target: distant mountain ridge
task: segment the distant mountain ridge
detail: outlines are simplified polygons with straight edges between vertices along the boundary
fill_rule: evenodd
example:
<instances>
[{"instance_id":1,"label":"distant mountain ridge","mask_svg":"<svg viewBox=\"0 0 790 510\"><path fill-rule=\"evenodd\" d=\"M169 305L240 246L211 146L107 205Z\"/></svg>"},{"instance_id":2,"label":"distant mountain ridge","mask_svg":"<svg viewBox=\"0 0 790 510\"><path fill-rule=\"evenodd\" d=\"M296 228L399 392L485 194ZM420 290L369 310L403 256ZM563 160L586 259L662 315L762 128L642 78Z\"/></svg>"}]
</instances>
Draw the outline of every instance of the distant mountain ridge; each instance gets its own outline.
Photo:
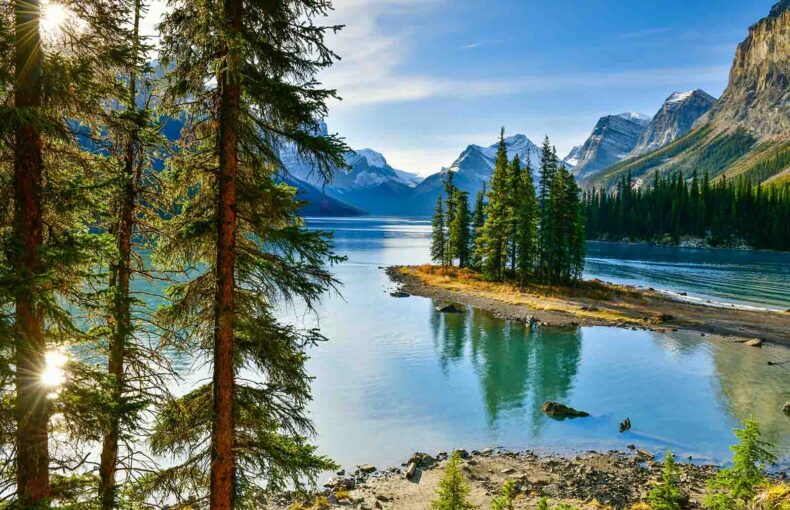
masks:
<instances>
[{"instance_id":1,"label":"distant mountain ridge","mask_svg":"<svg viewBox=\"0 0 790 510\"><path fill-rule=\"evenodd\" d=\"M573 172L578 178L593 174L610 166L626 157L636 146L642 134L646 130L651 118L643 114L629 113L608 115L599 119L591 134L581 147L574 155L578 162L573 168Z\"/></svg>"},{"instance_id":2,"label":"distant mountain ridge","mask_svg":"<svg viewBox=\"0 0 790 510\"><path fill-rule=\"evenodd\" d=\"M773 6L768 16L749 27L747 38L737 46L728 84L721 97L694 124L690 132L658 150L628 158L582 181L584 187L612 187L621 176L631 173L637 186L645 185L654 173L682 172L689 176L692 172L706 173L712 178L748 178L754 183L790 180L790 0L782 0Z\"/></svg>"},{"instance_id":3,"label":"distant mountain ridge","mask_svg":"<svg viewBox=\"0 0 790 510\"><path fill-rule=\"evenodd\" d=\"M658 149L665 146L686 134L691 130L695 122L712 107L717 99L701 89L696 89L686 92L675 92L667 98L642 134L636 146L627 156L631 157L641 155Z\"/></svg>"}]
</instances>

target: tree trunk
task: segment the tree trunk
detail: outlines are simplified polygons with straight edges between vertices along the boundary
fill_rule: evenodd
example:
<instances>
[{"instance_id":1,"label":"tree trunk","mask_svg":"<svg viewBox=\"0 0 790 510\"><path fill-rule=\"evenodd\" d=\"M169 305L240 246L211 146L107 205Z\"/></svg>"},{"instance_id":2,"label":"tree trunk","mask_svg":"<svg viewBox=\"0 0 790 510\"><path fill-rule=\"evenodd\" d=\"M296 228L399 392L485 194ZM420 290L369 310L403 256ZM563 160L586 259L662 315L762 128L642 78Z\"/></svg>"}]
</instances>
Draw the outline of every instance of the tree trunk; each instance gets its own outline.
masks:
<instances>
[{"instance_id":1,"label":"tree trunk","mask_svg":"<svg viewBox=\"0 0 790 510\"><path fill-rule=\"evenodd\" d=\"M132 126L124 151L123 185L118 209L119 217L115 230L118 258L111 272L110 288L114 291L112 318L113 332L110 340L108 370L113 379L112 402L119 406L122 402L125 384L124 377L124 366L126 346L132 331L130 303L131 255L137 187L140 180L140 173L136 162L139 145L139 127L136 123ZM110 510L116 507L116 476L118 465L118 451L120 431L120 411L115 411L110 417L110 424L104 436L99 469L99 497L103 510ZM136 61L129 71L128 108L130 113L136 112ZM138 38L140 15L140 0L135 0L133 37L134 57L137 58Z\"/></svg>"},{"instance_id":2,"label":"tree trunk","mask_svg":"<svg viewBox=\"0 0 790 510\"><path fill-rule=\"evenodd\" d=\"M233 506L235 479L234 428L234 364L233 355L234 327L235 247L237 231L236 189L238 168L237 135L240 101L239 67L238 48L226 48L224 65L218 77L220 100L218 141L219 149L216 264L215 333L213 387L213 423L212 429L210 506L212 510L230 510ZM242 0L224 0L225 16L228 22L226 41L234 41L237 33L241 31Z\"/></svg>"},{"instance_id":3,"label":"tree trunk","mask_svg":"<svg viewBox=\"0 0 790 510\"><path fill-rule=\"evenodd\" d=\"M31 116L22 116L15 133L15 155L13 179L15 198L14 222L15 250L13 264L18 280L15 292L16 403L15 409L17 422L16 439L17 497L22 506L42 504L50 495L48 437L49 405L47 399L47 389L40 379L46 367L46 341L44 336L42 315L37 302L37 276L44 270L40 252L43 241L43 232L41 212L42 146L40 134L34 122L29 121ZM15 65L15 105L19 113L36 114L41 102L41 66L42 60L39 31L40 8L38 0L17 0L15 7L16 60Z\"/></svg>"}]
</instances>

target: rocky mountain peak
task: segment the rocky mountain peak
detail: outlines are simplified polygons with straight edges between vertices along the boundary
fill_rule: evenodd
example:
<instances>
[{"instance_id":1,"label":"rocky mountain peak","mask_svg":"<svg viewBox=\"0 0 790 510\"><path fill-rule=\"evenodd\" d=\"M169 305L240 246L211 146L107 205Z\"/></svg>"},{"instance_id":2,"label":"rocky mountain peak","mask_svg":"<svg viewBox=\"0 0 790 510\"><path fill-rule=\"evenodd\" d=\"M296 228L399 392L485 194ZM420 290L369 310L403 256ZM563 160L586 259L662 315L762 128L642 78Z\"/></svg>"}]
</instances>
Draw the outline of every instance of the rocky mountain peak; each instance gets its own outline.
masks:
<instances>
[{"instance_id":1,"label":"rocky mountain peak","mask_svg":"<svg viewBox=\"0 0 790 510\"><path fill-rule=\"evenodd\" d=\"M774 18L778 17L790 9L790 0L782 0L775 4L772 8L769 14L769 17Z\"/></svg>"},{"instance_id":2,"label":"rocky mountain peak","mask_svg":"<svg viewBox=\"0 0 790 510\"><path fill-rule=\"evenodd\" d=\"M773 7L769 15L750 27L747 38L738 45L730 74L729 83L721 98L706 115L698 121L699 125L710 123L717 131L729 131L736 127L744 127L759 137L790 137L790 0L782 0Z\"/></svg>"},{"instance_id":3,"label":"rocky mountain peak","mask_svg":"<svg viewBox=\"0 0 790 510\"><path fill-rule=\"evenodd\" d=\"M696 121L712 107L717 99L700 89L695 89L687 92L674 92L667 98L646 129L641 135L639 141L628 156L634 156L644 154L660 148L674 141L689 132Z\"/></svg>"},{"instance_id":4,"label":"rocky mountain peak","mask_svg":"<svg viewBox=\"0 0 790 510\"><path fill-rule=\"evenodd\" d=\"M632 151L650 122L650 116L631 112L614 115L610 115L600 118L590 136L585 142L577 153L578 163L573 170L577 176L589 175L604 169L621 160Z\"/></svg>"}]
</instances>

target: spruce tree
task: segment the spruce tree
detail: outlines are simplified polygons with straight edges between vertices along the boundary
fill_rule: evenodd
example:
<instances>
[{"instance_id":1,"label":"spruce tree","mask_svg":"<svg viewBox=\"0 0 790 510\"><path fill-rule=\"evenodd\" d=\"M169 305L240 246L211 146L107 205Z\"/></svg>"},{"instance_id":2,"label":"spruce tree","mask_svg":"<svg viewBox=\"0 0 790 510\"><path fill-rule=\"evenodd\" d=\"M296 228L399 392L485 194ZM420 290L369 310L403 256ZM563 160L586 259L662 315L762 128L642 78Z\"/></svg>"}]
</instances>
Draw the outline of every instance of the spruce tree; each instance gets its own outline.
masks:
<instances>
[{"instance_id":1,"label":"spruce tree","mask_svg":"<svg viewBox=\"0 0 790 510\"><path fill-rule=\"evenodd\" d=\"M16 495L22 506L42 504L50 495L48 431L49 407L47 400L47 388L38 381L46 367L46 354L48 349L40 307L43 294L37 282L44 273L46 264L41 253L44 246L43 232L42 189L43 170L42 137L37 117L42 105L42 81L43 53L40 47L40 8L38 2L29 3L18 0L15 4L15 35L14 98L15 116L13 180L14 200L13 230L12 235L13 251L9 258L11 272L16 274L13 293L16 382Z\"/></svg>"},{"instance_id":2,"label":"spruce tree","mask_svg":"<svg viewBox=\"0 0 790 510\"><path fill-rule=\"evenodd\" d=\"M551 283L551 270L554 265L552 258L554 251L553 243L556 234L554 226L555 220L553 213L555 209L552 200L551 190L553 189L556 171L556 159L547 135L542 146L539 188L539 199L538 203L539 215L538 248L538 273L540 278Z\"/></svg>"},{"instance_id":3,"label":"spruce tree","mask_svg":"<svg viewBox=\"0 0 790 510\"><path fill-rule=\"evenodd\" d=\"M515 155L509 167L508 200L508 212L510 225L510 229L508 241L508 256L510 263L510 270L512 274L516 273L518 244L517 237L518 221L516 211L523 197L521 194L522 188L522 171L521 162L519 156Z\"/></svg>"},{"instance_id":4,"label":"spruce tree","mask_svg":"<svg viewBox=\"0 0 790 510\"><path fill-rule=\"evenodd\" d=\"M483 275L488 279L495 281L500 281L504 278L507 260L507 243L511 229L509 204L508 181L509 165L506 146L504 139L504 128L502 128L494 169L490 185L489 200L485 209L486 220L482 230L483 256Z\"/></svg>"},{"instance_id":5,"label":"spruce tree","mask_svg":"<svg viewBox=\"0 0 790 510\"><path fill-rule=\"evenodd\" d=\"M468 483L460 468L461 459L457 452L454 452L448 461L442 479L440 480L436 498L431 503L431 510L464 510L476 508L468 500L470 489Z\"/></svg>"},{"instance_id":6,"label":"spruce tree","mask_svg":"<svg viewBox=\"0 0 790 510\"><path fill-rule=\"evenodd\" d=\"M9 460L15 469L3 470L4 487L13 487L18 505L37 507L73 503L72 491L84 502L93 496L73 488L87 478L81 475L50 477L49 466L74 463L84 441L94 439L98 414L92 398L96 387L93 369L68 354L76 344L91 344L96 339L73 319L90 314L96 305L94 289L98 269L105 261L104 235L88 229L101 207L99 172L103 159L80 149L81 140L92 141L105 112L104 105L114 97L113 67L125 57L118 44L126 39L118 18L105 16L108 11L123 15L124 6L110 0L85 0L70 4L72 16L42 38L40 33L41 9L39 2L5 2L0 9L0 114L0 183L4 196L13 197L4 216L2 263L0 269L6 303L14 309L5 326L13 341L14 372L12 378L0 381L13 406L13 436L2 437L14 455ZM65 358L62 381L46 381L47 359L56 357ZM53 413L60 415L56 422L49 419ZM69 22L76 17L79 30ZM48 387L47 383L59 383L57 388Z\"/></svg>"},{"instance_id":7,"label":"spruce tree","mask_svg":"<svg viewBox=\"0 0 790 510\"><path fill-rule=\"evenodd\" d=\"M119 499L123 479L134 479L136 466L141 472L153 467L133 441L126 439L133 434L138 434L143 425L145 412L150 412L153 403L161 401L167 393L168 379L172 375L169 362L159 341L161 332L150 318L154 311L131 289L134 278L155 278L163 283L169 279L166 273L154 274L145 262L147 253L155 253L155 227L161 216L176 214L165 205L154 162L167 145L159 130L159 123L150 105L153 99L152 70L147 62L148 45L139 32L140 20L146 9L141 0L135 0L130 6L131 28L126 46L129 57L122 75L118 77L120 97L117 104L108 112L104 149L108 155L106 165L110 170L107 177L108 207L98 226L106 229L112 238L114 249L108 259L107 307L103 341L96 344L97 355L107 358L107 374L102 380L104 406L99 411L103 417L99 467L98 500L104 510L127 504Z\"/></svg>"},{"instance_id":8,"label":"spruce tree","mask_svg":"<svg viewBox=\"0 0 790 510\"><path fill-rule=\"evenodd\" d=\"M443 211L442 198L440 194L437 198L437 203L432 221L432 231L431 260L443 266L447 263L447 256L446 252L448 243L447 242L445 228L445 216Z\"/></svg>"},{"instance_id":9,"label":"spruce tree","mask_svg":"<svg viewBox=\"0 0 790 510\"><path fill-rule=\"evenodd\" d=\"M470 238L470 263L471 267L477 270L481 270L484 247L482 241L482 231L485 220L485 211L484 213L486 191L484 182L482 189L477 192L471 225Z\"/></svg>"},{"instance_id":10,"label":"spruce tree","mask_svg":"<svg viewBox=\"0 0 790 510\"><path fill-rule=\"evenodd\" d=\"M448 244L451 249L449 259L458 259L460 268L469 266L470 252L470 214L467 193L455 190L455 201L456 209L454 218L448 229Z\"/></svg>"},{"instance_id":11,"label":"spruce tree","mask_svg":"<svg viewBox=\"0 0 790 510\"><path fill-rule=\"evenodd\" d=\"M313 430L305 409L310 397L309 378L305 370L306 347L322 339L318 331L302 331L277 321L272 309L274 302L298 298L311 306L324 290L336 284L326 264L337 261L326 233L304 229L293 188L275 181L283 166L278 149L285 143L293 144L299 154L324 176L345 165L342 155L348 148L335 136L318 136L318 121L327 114L326 102L335 92L320 88L315 73L333 63L335 56L323 42L327 28L316 24L332 7L328 0L305 0L273 4L262 0L228 0L212 5L176 0L162 25L162 59L168 85L164 103L174 115L183 112L187 121L182 135L184 146L168 163L168 182L182 212L167 223L171 236L160 248L160 263L177 267L206 267L168 290L172 303L161 311L161 320L213 366L213 380L165 406L157 419L151 444L155 454L191 452L184 463L141 481L140 490L159 497L158 501L208 501L213 510L256 506L268 493L289 486L298 490L332 465L307 442ZM262 374L254 379L237 377L242 367Z\"/></svg>"},{"instance_id":12,"label":"spruce tree","mask_svg":"<svg viewBox=\"0 0 790 510\"><path fill-rule=\"evenodd\" d=\"M517 186L519 199L516 201L514 213L515 219L515 231L514 235L516 248L515 256L517 281L522 286L526 284L530 276L534 274L537 254L536 245L537 241L538 207L530 164L527 159L527 166L521 174Z\"/></svg>"}]
</instances>

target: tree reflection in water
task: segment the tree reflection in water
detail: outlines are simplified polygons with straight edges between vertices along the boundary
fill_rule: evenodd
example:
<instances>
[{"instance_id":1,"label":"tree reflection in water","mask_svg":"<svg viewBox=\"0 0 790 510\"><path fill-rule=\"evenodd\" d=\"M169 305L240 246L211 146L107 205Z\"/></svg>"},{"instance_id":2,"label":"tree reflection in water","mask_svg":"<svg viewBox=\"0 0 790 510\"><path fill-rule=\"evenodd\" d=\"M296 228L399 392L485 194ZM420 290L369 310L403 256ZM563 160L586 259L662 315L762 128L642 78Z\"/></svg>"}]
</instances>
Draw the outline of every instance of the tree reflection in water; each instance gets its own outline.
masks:
<instances>
[{"instance_id":1,"label":"tree reflection in water","mask_svg":"<svg viewBox=\"0 0 790 510\"><path fill-rule=\"evenodd\" d=\"M581 334L578 328L567 329L539 328L533 331L521 322L500 320L488 313L474 308L468 308L466 313L441 313L433 310L431 317L434 341L442 368L446 372L456 363L468 356L479 378L490 428L496 428L498 419L502 413L522 413L532 430L533 436L539 437L542 425L549 419L540 412L541 403L548 400L564 401L571 392L581 358Z\"/></svg>"}]
</instances>

